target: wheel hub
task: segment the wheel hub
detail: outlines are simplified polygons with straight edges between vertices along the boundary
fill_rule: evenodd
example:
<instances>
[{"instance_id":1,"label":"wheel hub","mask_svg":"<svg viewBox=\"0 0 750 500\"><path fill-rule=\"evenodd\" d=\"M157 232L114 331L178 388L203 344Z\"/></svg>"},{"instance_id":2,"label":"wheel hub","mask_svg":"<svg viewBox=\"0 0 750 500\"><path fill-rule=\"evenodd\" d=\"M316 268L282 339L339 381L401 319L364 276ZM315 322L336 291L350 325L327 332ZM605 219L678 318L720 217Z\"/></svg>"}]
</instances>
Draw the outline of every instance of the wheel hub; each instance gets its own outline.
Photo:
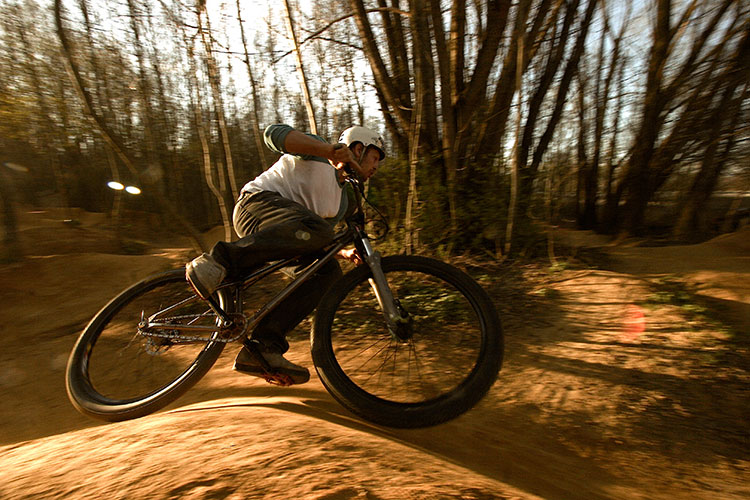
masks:
<instances>
[{"instance_id":1,"label":"wheel hub","mask_svg":"<svg viewBox=\"0 0 750 500\"><path fill-rule=\"evenodd\" d=\"M400 316L395 325L395 331L392 332L396 340L402 343L407 343L412 338L414 333L413 324L413 319L401 304L399 300L395 300L395 304Z\"/></svg>"}]
</instances>

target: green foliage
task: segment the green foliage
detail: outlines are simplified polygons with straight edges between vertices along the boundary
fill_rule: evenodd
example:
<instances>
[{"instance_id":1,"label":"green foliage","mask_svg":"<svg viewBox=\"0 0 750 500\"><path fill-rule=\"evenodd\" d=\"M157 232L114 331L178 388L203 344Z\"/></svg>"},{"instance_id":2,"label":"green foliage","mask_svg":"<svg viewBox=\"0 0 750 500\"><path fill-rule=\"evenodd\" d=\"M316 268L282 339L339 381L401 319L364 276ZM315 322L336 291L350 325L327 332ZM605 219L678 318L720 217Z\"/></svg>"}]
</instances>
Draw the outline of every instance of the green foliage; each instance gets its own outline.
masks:
<instances>
[{"instance_id":1,"label":"green foliage","mask_svg":"<svg viewBox=\"0 0 750 500\"><path fill-rule=\"evenodd\" d=\"M568 269L570 264L566 261L558 260L558 261L548 268L548 272L551 274L562 272Z\"/></svg>"},{"instance_id":2,"label":"green foliage","mask_svg":"<svg viewBox=\"0 0 750 500\"><path fill-rule=\"evenodd\" d=\"M645 304L653 306L664 305L674 305L679 307L688 306L694 306L695 296L688 288L686 284L677 277L670 276L658 279L654 283L654 291L646 299Z\"/></svg>"},{"instance_id":3,"label":"green foliage","mask_svg":"<svg viewBox=\"0 0 750 500\"><path fill-rule=\"evenodd\" d=\"M542 287L532 292L534 295L545 298L550 299L560 298L560 292L555 289L546 287Z\"/></svg>"},{"instance_id":4,"label":"green foliage","mask_svg":"<svg viewBox=\"0 0 750 500\"><path fill-rule=\"evenodd\" d=\"M651 309L667 306L678 307L688 320L707 325L724 332L732 332L732 327L726 324L722 319L720 312L708 306L704 299L700 298L694 287L686 283L677 276L668 276L652 281L652 293L648 295L642 305Z\"/></svg>"}]
</instances>

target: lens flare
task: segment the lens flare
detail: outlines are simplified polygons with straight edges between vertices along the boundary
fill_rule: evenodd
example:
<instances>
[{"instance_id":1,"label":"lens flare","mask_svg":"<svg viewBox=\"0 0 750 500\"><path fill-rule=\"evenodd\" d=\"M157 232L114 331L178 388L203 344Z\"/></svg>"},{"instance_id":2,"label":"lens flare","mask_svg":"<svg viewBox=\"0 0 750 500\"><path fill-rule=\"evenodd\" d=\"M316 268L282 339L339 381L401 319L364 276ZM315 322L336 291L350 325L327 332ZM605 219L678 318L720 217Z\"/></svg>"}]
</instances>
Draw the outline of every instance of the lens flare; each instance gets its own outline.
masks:
<instances>
[{"instance_id":1,"label":"lens flare","mask_svg":"<svg viewBox=\"0 0 750 500\"><path fill-rule=\"evenodd\" d=\"M646 330L646 321L644 309L635 304L630 304L625 308L623 320L622 340L632 342L638 339Z\"/></svg>"}]
</instances>

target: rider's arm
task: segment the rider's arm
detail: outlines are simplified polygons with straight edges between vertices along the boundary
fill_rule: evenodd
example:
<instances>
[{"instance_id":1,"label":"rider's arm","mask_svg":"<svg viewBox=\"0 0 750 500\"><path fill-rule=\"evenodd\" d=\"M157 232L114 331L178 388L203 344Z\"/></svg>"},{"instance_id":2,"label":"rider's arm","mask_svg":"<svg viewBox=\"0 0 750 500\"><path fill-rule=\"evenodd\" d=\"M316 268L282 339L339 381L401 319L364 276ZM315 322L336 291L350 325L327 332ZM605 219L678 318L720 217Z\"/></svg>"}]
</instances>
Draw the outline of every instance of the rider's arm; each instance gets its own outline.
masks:
<instances>
[{"instance_id":1,"label":"rider's arm","mask_svg":"<svg viewBox=\"0 0 750 500\"><path fill-rule=\"evenodd\" d=\"M264 133L264 140L267 147L273 151L282 154L290 154L301 157L304 156L309 158L318 157L323 161L327 160L326 154L321 154L325 145L330 146L324 139L316 135L310 134L304 134L295 130L291 126L283 124L275 124L267 127ZM303 151L298 150L295 146L293 138L290 142L291 149L286 145L287 138L290 134L294 137L296 135L302 135L309 143L307 148L303 147Z\"/></svg>"},{"instance_id":2,"label":"rider's arm","mask_svg":"<svg viewBox=\"0 0 750 500\"><path fill-rule=\"evenodd\" d=\"M321 141L313 137L296 130L290 130L284 139L283 149L290 154L313 156L325 158L330 160L334 154L334 145Z\"/></svg>"},{"instance_id":3,"label":"rider's arm","mask_svg":"<svg viewBox=\"0 0 750 500\"><path fill-rule=\"evenodd\" d=\"M336 168L342 168L345 164L349 164L357 170L359 166L349 148L345 147L337 147L335 145L319 141L312 136L302 133L296 130L291 130L286 136L284 142L284 149L293 154L309 155L326 158Z\"/></svg>"},{"instance_id":4,"label":"rider's arm","mask_svg":"<svg viewBox=\"0 0 750 500\"><path fill-rule=\"evenodd\" d=\"M351 165L355 170L360 171L359 165L349 149L328 143L318 136L300 132L287 125L271 125L265 130L264 138L267 146L277 152L299 156L305 159L313 159L327 161L339 170L347 164Z\"/></svg>"}]
</instances>

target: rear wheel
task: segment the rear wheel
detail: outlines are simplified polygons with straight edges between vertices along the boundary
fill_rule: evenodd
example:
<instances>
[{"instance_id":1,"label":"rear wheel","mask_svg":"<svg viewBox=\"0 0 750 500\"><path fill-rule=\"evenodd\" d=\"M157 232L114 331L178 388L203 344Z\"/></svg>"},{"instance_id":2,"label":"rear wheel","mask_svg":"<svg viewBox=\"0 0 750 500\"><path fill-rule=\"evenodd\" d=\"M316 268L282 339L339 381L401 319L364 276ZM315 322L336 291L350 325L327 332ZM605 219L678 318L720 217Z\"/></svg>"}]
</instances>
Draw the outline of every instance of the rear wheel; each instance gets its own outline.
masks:
<instances>
[{"instance_id":1,"label":"rear wheel","mask_svg":"<svg viewBox=\"0 0 750 500\"><path fill-rule=\"evenodd\" d=\"M499 318L489 296L471 277L454 267L432 259L413 256L393 256L382 259L382 268L399 306L409 317L408 324L393 335L388 329L369 280L373 277L368 266L360 266L346 275L334 286L318 307L313 327L312 344L313 359L323 384L339 402L358 415L379 424L396 427L421 427L433 425L454 418L475 405L494 383L502 362L503 340Z\"/></svg>"},{"instance_id":2,"label":"rear wheel","mask_svg":"<svg viewBox=\"0 0 750 500\"><path fill-rule=\"evenodd\" d=\"M186 339L183 331L165 330L159 332L160 336L146 336L138 327L140 321L172 305L180 304L165 315L165 322L209 326L216 326L217 317L204 301L196 296L187 282L183 270L175 270L147 278L124 291L103 308L91 321L80 336L69 358L66 377L68 394L75 407L85 415L109 421L132 419L154 412L170 403L194 385L212 367L226 344L215 340L218 332L203 334L203 340ZM225 311L233 312L233 304L228 293L222 291L217 295Z\"/></svg>"}]
</instances>

